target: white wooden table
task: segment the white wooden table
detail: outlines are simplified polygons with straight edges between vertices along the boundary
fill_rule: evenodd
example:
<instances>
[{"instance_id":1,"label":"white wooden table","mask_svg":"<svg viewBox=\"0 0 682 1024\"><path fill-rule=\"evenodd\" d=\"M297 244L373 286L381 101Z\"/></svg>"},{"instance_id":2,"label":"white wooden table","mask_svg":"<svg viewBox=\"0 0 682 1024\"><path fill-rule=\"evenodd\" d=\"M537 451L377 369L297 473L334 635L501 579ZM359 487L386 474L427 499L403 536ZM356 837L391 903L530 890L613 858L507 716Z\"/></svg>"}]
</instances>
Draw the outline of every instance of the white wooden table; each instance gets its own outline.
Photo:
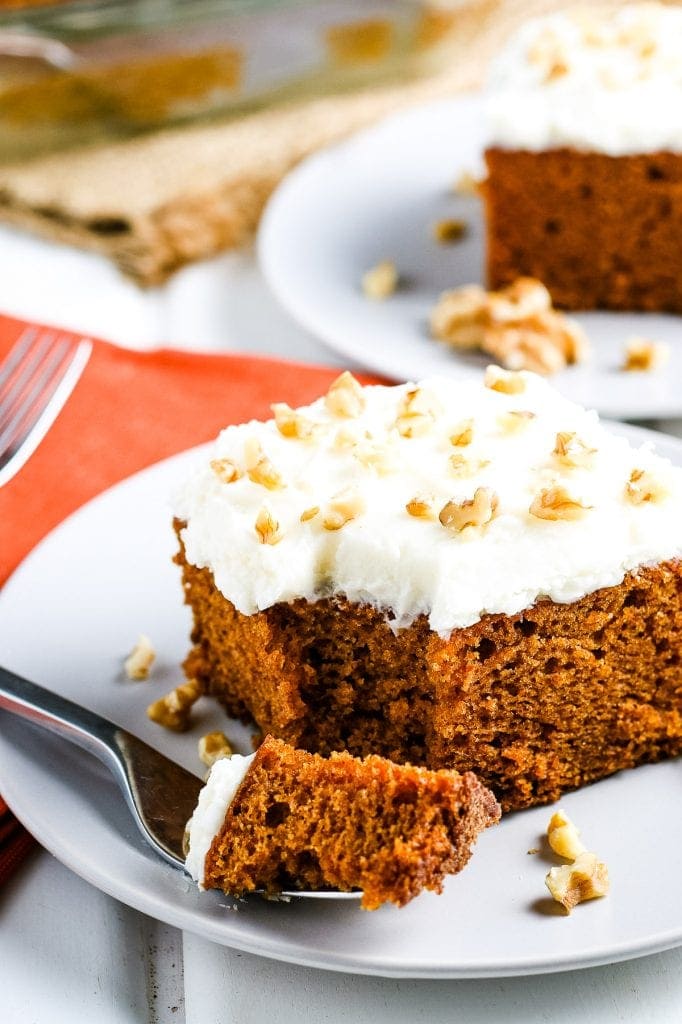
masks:
<instances>
[{"instance_id":1,"label":"white wooden table","mask_svg":"<svg viewBox=\"0 0 682 1024\"><path fill-rule=\"evenodd\" d=\"M482 1022L513 1024L671 1024L682 1020L682 949L621 964L562 974L477 981L416 981L358 977L282 964L220 947L145 917L86 884L41 849L0 893L0 1024L262 1024L390 1024L478 1024ZM0 310L22 316L62 324L143 348L164 342L194 348L264 351L297 359L336 364L334 356L289 320L267 293L250 256L224 256L204 268L191 268L177 276L168 290L142 294L123 284L104 262L7 232L0 232ZM73 302L74 287L93 300ZM665 425L682 436L682 423Z\"/></svg>"}]
</instances>

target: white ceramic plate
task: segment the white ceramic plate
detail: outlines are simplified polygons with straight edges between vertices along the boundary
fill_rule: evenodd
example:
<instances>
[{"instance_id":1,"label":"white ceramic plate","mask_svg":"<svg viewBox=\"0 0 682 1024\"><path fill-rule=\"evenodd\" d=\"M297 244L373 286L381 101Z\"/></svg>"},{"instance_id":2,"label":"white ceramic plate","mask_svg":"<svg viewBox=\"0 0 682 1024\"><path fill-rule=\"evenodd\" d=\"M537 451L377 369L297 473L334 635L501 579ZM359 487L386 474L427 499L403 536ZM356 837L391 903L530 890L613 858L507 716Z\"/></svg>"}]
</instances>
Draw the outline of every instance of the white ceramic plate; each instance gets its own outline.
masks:
<instances>
[{"instance_id":1,"label":"white ceramic plate","mask_svg":"<svg viewBox=\"0 0 682 1024\"><path fill-rule=\"evenodd\" d=\"M0 790L23 822L54 855L88 881L143 912L217 942L261 955L312 966L360 973L412 977L485 977L555 971L631 958L682 943L682 888L678 882L682 824L679 812L682 764L671 762L627 772L567 797L562 804L582 829L585 841L607 861L612 877L611 896L579 907L566 919L548 899L544 882L549 860L526 852L538 846L550 815L547 807L513 815L481 837L469 866L447 882L443 896L424 894L405 908L364 913L356 901L300 901L272 904L254 898L238 905L216 893L200 894L185 876L155 856L138 835L118 790L104 768L88 755L5 714L0 714ZM181 680L179 665L188 646L189 617L183 605L178 573L170 560L174 544L166 498L196 455L192 451L158 464L104 493L68 519L34 550L0 594L0 664L110 717L198 773L196 742L201 733L226 725L221 711L206 700L191 734L169 734L145 719L145 706ZM121 662L141 631L150 634L160 656L149 682L131 682L122 675ZM659 449L682 466L682 441L618 427L635 440L657 437Z\"/></svg>"},{"instance_id":2,"label":"white ceramic plate","mask_svg":"<svg viewBox=\"0 0 682 1024\"><path fill-rule=\"evenodd\" d=\"M452 187L461 172L479 170L483 145L482 103L478 96L443 101L399 114L306 160L283 181L268 205L259 234L259 259L264 275L284 307L304 326L345 357L395 379L418 379L434 373L479 374L489 357L454 352L428 338L428 315L441 290L483 280L483 227L480 203L476 198L454 196ZM682 415L682 319L670 315L597 312L577 315L593 340L594 354L589 364L569 369L553 378L557 386L570 397L613 418L639 419ZM634 334L672 343L672 359L664 370L653 373L622 373L623 341ZM364 272L382 259L394 259L406 284L395 295L382 302L367 300L359 286ZM471 227L463 243L440 246L431 237L431 224L446 216L463 217Z\"/></svg>"}]
</instances>

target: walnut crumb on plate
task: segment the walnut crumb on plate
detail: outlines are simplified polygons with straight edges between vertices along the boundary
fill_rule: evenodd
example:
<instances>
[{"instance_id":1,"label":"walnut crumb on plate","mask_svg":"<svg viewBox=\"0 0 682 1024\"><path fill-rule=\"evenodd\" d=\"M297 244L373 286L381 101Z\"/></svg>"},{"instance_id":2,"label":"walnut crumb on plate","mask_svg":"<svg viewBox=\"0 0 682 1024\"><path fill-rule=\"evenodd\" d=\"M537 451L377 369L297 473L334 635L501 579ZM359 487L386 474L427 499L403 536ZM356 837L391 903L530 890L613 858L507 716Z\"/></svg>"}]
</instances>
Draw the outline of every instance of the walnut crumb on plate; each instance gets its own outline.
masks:
<instances>
[{"instance_id":1,"label":"walnut crumb on plate","mask_svg":"<svg viewBox=\"0 0 682 1024\"><path fill-rule=\"evenodd\" d=\"M389 260L383 260L365 272L362 278L362 289L366 297L373 300L383 300L395 292L398 285L399 276L395 263Z\"/></svg>"},{"instance_id":2,"label":"walnut crumb on plate","mask_svg":"<svg viewBox=\"0 0 682 1024\"><path fill-rule=\"evenodd\" d=\"M132 680L146 680L149 676L150 669L156 657L156 652L148 636L140 634L134 647L124 662L124 669L128 678Z\"/></svg>"},{"instance_id":3,"label":"walnut crumb on plate","mask_svg":"<svg viewBox=\"0 0 682 1024\"><path fill-rule=\"evenodd\" d=\"M667 344L640 337L632 337L625 342L624 353L624 359L621 369L627 372L651 372L661 368L667 363L670 355L670 349Z\"/></svg>"}]
</instances>

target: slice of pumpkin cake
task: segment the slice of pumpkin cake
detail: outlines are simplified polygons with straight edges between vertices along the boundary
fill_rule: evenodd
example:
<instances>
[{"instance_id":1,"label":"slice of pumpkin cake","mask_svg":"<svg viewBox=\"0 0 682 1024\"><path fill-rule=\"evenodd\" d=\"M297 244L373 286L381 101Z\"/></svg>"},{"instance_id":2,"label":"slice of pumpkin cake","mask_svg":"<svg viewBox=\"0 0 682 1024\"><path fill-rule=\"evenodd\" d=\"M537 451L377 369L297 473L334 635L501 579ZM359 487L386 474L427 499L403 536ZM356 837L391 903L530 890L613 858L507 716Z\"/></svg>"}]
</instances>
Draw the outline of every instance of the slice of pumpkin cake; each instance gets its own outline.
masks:
<instances>
[{"instance_id":1,"label":"slice of pumpkin cake","mask_svg":"<svg viewBox=\"0 0 682 1024\"><path fill-rule=\"evenodd\" d=\"M477 834L498 820L501 811L493 795L471 774L398 765L375 755L360 760L346 753L335 753L328 759L296 749L268 735L254 755L219 759L214 765L188 828L187 870L203 889L216 888L238 897L260 889L272 895L283 890L362 890L362 907L372 910L389 901L401 907L425 889L440 892L446 875L459 872L468 862Z\"/></svg>"}]
</instances>

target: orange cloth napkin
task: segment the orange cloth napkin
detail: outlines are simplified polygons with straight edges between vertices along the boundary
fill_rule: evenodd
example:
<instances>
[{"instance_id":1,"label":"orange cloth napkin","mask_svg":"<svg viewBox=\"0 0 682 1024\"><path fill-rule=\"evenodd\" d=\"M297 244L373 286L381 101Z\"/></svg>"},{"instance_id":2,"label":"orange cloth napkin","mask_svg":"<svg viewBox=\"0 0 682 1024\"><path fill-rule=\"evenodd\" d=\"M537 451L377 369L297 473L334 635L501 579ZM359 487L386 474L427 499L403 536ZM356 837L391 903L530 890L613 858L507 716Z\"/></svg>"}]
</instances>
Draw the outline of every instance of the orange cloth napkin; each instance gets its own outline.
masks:
<instances>
[{"instance_id":1,"label":"orange cloth napkin","mask_svg":"<svg viewBox=\"0 0 682 1024\"><path fill-rule=\"evenodd\" d=\"M294 406L307 403L324 392L339 370L291 363L264 357L224 354L197 354L165 349L142 353L126 350L97 340L83 376L43 442L16 476L0 490L0 585L38 541L72 511L99 492L136 471L174 453L213 438L223 426L256 417L268 418L272 401L285 401ZM5 844L0 837L0 884L14 870L33 842L17 823ZM22 321L0 316L0 363L26 325ZM11 819L0 800L0 827Z\"/></svg>"}]
</instances>

